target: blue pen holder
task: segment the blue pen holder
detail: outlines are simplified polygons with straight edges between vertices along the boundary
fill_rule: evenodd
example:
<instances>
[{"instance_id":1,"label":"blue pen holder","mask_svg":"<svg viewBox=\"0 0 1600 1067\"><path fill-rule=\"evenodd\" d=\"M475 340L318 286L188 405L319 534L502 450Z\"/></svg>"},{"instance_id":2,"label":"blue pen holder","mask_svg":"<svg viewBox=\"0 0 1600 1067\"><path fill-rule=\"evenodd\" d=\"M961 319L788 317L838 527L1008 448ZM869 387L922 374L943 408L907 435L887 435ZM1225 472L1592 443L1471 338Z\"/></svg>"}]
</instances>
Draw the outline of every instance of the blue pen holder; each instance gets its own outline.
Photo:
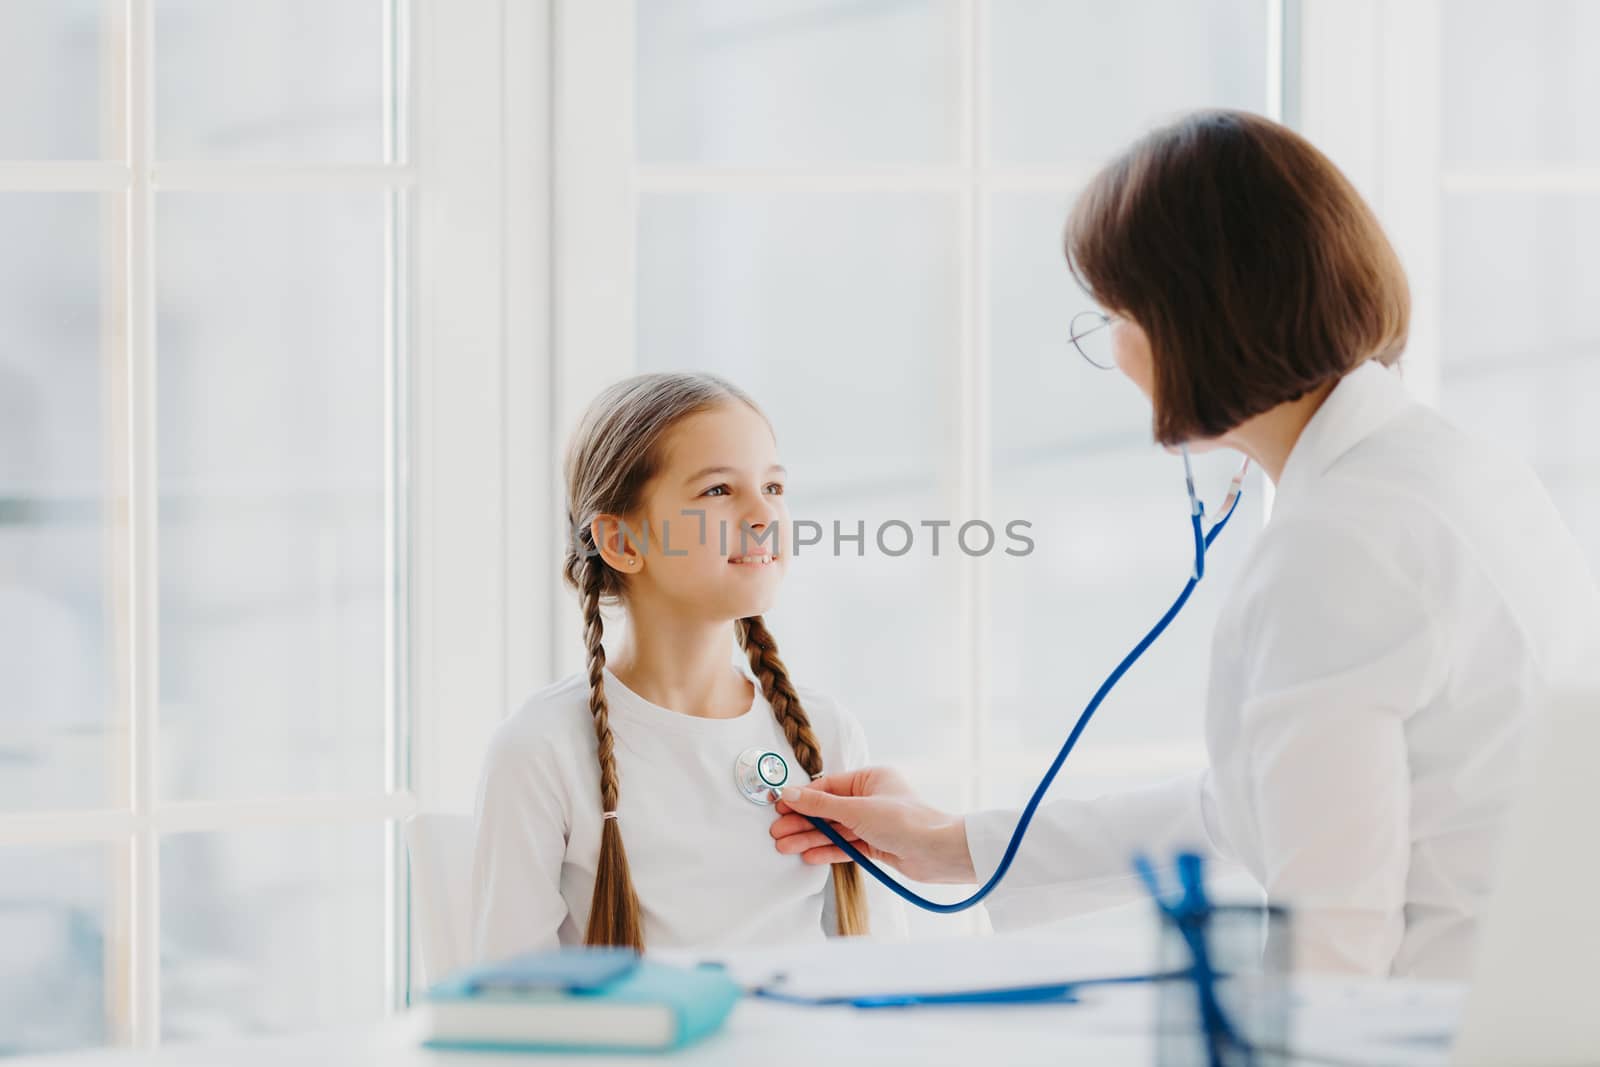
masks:
<instances>
[{"instance_id":1,"label":"blue pen holder","mask_svg":"<svg viewBox=\"0 0 1600 1067\"><path fill-rule=\"evenodd\" d=\"M1161 1067L1282 1067L1290 1062L1283 1050L1289 1047L1291 1020L1291 917L1286 908L1253 904L1208 905L1201 917L1189 917L1190 930L1180 928L1181 919L1160 911L1158 966L1162 973L1184 972L1188 977L1162 982L1157 997L1157 1032L1156 1063ZM1210 985L1214 1005L1208 1010L1194 976L1195 961L1192 946L1197 935L1202 937L1213 980Z\"/></svg>"}]
</instances>

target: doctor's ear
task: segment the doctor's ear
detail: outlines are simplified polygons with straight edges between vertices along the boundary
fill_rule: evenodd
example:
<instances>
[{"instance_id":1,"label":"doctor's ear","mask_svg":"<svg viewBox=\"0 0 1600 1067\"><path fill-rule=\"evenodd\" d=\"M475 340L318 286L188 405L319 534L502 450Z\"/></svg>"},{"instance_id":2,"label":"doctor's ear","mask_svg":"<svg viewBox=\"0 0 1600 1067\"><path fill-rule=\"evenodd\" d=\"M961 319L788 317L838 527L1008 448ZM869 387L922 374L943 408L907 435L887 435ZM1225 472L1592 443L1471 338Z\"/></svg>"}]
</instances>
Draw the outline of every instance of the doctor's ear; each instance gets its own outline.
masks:
<instances>
[{"instance_id":1,"label":"doctor's ear","mask_svg":"<svg viewBox=\"0 0 1600 1067\"><path fill-rule=\"evenodd\" d=\"M613 569L623 574L637 574L643 569L645 556L648 551L648 527L641 521L636 527L621 517L603 514L595 516L590 525L590 533L602 559Z\"/></svg>"}]
</instances>

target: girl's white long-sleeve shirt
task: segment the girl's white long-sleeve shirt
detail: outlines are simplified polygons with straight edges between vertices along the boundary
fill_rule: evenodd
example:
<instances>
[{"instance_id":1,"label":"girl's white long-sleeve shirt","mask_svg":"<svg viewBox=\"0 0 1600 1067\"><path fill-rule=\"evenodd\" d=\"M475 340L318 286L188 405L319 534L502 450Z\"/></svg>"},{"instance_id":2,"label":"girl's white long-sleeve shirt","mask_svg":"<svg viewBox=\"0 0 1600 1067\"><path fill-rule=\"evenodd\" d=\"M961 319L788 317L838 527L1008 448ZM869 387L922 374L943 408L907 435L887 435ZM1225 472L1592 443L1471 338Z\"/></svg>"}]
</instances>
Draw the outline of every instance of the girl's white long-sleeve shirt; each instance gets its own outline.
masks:
<instances>
[{"instance_id":1,"label":"girl's white long-sleeve shirt","mask_svg":"<svg viewBox=\"0 0 1600 1067\"><path fill-rule=\"evenodd\" d=\"M787 944L821 939L834 930L831 871L776 852L769 831L775 809L749 801L737 787L733 768L740 752L753 747L778 752L789 762L791 782L806 779L757 683L751 707L739 717L718 719L682 714L646 701L606 669L604 677L619 780L618 820L643 917L645 944L652 949ZM472 884L474 957L481 962L554 946L582 944L589 915L602 827L597 750L586 675L577 674L536 693L493 735L479 788ZM865 732L837 701L814 689L797 689L830 773L867 764ZM904 906L868 880L868 907L874 936L905 936Z\"/></svg>"}]
</instances>

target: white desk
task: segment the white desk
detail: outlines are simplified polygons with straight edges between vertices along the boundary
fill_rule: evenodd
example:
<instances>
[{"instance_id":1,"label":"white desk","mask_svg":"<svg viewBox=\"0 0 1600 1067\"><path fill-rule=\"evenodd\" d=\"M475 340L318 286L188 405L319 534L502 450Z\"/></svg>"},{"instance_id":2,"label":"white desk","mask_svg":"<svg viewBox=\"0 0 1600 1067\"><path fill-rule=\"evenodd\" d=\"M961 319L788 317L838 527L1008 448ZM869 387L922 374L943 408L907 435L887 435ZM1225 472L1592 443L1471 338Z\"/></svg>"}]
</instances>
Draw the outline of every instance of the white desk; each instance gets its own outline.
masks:
<instances>
[{"instance_id":1,"label":"white desk","mask_svg":"<svg viewBox=\"0 0 1600 1067\"><path fill-rule=\"evenodd\" d=\"M577 1067L606 1067L647 1062L748 1067L915 1064L919 1067L948 1064L994 1067L1038 1064L1148 1067L1155 1062L1155 1043L1149 1029L1155 994L1152 986L1105 989L1078 1005L889 1010L813 1009L747 1000L738 1006L724 1030L701 1044L670 1057L536 1056L526 1062ZM409 1020L403 1018L374 1027L342 1029L289 1037L178 1045L152 1051L107 1051L9 1060L8 1067L354 1067L488 1067L525 1060L499 1053L442 1053L419 1048ZM1459 989L1394 985L1381 993L1371 984L1320 983L1307 988L1308 1009L1294 1044L1322 1055L1363 1063L1433 1067L1447 1061L1443 1048L1421 1045L1375 1049L1339 1024L1366 1005L1399 997L1417 998L1427 1010L1459 999Z\"/></svg>"},{"instance_id":2,"label":"white desk","mask_svg":"<svg viewBox=\"0 0 1600 1067\"><path fill-rule=\"evenodd\" d=\"M346 1067L487 1067L516 1062L593 1067L650 1062L757 1067L912 1064L999 1067L1033 1064L1148 1067L1155 1062L1157 986L1137 985L1085 989L1078 1004L890 1009L814 1008L747 999L738 1005L723 1030L698 1045L671 1056L513 1056L500 1053L436 1052L419 1047L414 1020L404 1017L381 1024L283 1037L200 1042L148 1051L114 1050L6 1060L6 1067L265 1067L280 1065ZM1365 1037L1378 1019L1406 1028L1446 1028L1460 1007L1461 987L1321 979L1300 982L1292 1045L1353 1062L1436 1066L1446 1060L1442 1047L1422 1045L1374 1047ZM1079 961L1088 974L1134 974L1148 967L1148 935L1088 926L1069 932L1037 932L987 940L984 947L1024 966L1026 957ZM885 948L915 968L928 968L949 957L948 947L925 943ZM830 942L823 953L879 951L868 946Z\"/></svg>"},{"instance_id":3,"label":"white desk","mask_svg":"<svg viewBox=\"0 0 1600 1067\"><path fill-rule=\"evenodd\" d=\"M1019 1064L1152 1064L1152 1038L1138 1033L1097 1032L1087 1025L1083 1005L1038 1008L917 1010L806 1009L755 1001L741 1002L723 1030L701 1044L673 1056L607 1057L588 1055L527 1057L531 1063L592 1067L667 1061L687 1065L751 1065L834 1064L973 1064L985 1067ZM443 1053L419 1048L404 1018L378 1027L339 1030L286 1038L175 1046L148 1052L117 1051L8 1060L8 1067L276 1067L293 1064L297 1067L490 1067L522 1059L497 1053Z\"/></svg>"}]
</instances>

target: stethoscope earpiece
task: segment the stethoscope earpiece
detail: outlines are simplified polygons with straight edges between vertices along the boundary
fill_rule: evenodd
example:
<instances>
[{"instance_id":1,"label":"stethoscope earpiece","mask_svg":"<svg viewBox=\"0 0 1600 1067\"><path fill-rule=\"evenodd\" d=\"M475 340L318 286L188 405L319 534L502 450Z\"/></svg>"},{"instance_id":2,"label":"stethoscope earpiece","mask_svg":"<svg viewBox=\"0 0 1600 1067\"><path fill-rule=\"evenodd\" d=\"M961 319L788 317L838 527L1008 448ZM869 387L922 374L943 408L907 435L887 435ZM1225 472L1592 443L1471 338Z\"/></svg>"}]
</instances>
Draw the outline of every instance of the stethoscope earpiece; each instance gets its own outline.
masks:
<instances>
[{"instance_id":1,"label":"stethoscope earpiece","mask_svg":"<svg viewBox=\"0 0 1600 1067\"><path fill-rule=\"evenodd\" d=\"M735 779L741 793L751 802L765 806L775 803L778 798L776 793L787 782L788 774L787 762L779 753L753 747L743 751L737 758L734 771Z\"/></svg>"}]
</instances>

